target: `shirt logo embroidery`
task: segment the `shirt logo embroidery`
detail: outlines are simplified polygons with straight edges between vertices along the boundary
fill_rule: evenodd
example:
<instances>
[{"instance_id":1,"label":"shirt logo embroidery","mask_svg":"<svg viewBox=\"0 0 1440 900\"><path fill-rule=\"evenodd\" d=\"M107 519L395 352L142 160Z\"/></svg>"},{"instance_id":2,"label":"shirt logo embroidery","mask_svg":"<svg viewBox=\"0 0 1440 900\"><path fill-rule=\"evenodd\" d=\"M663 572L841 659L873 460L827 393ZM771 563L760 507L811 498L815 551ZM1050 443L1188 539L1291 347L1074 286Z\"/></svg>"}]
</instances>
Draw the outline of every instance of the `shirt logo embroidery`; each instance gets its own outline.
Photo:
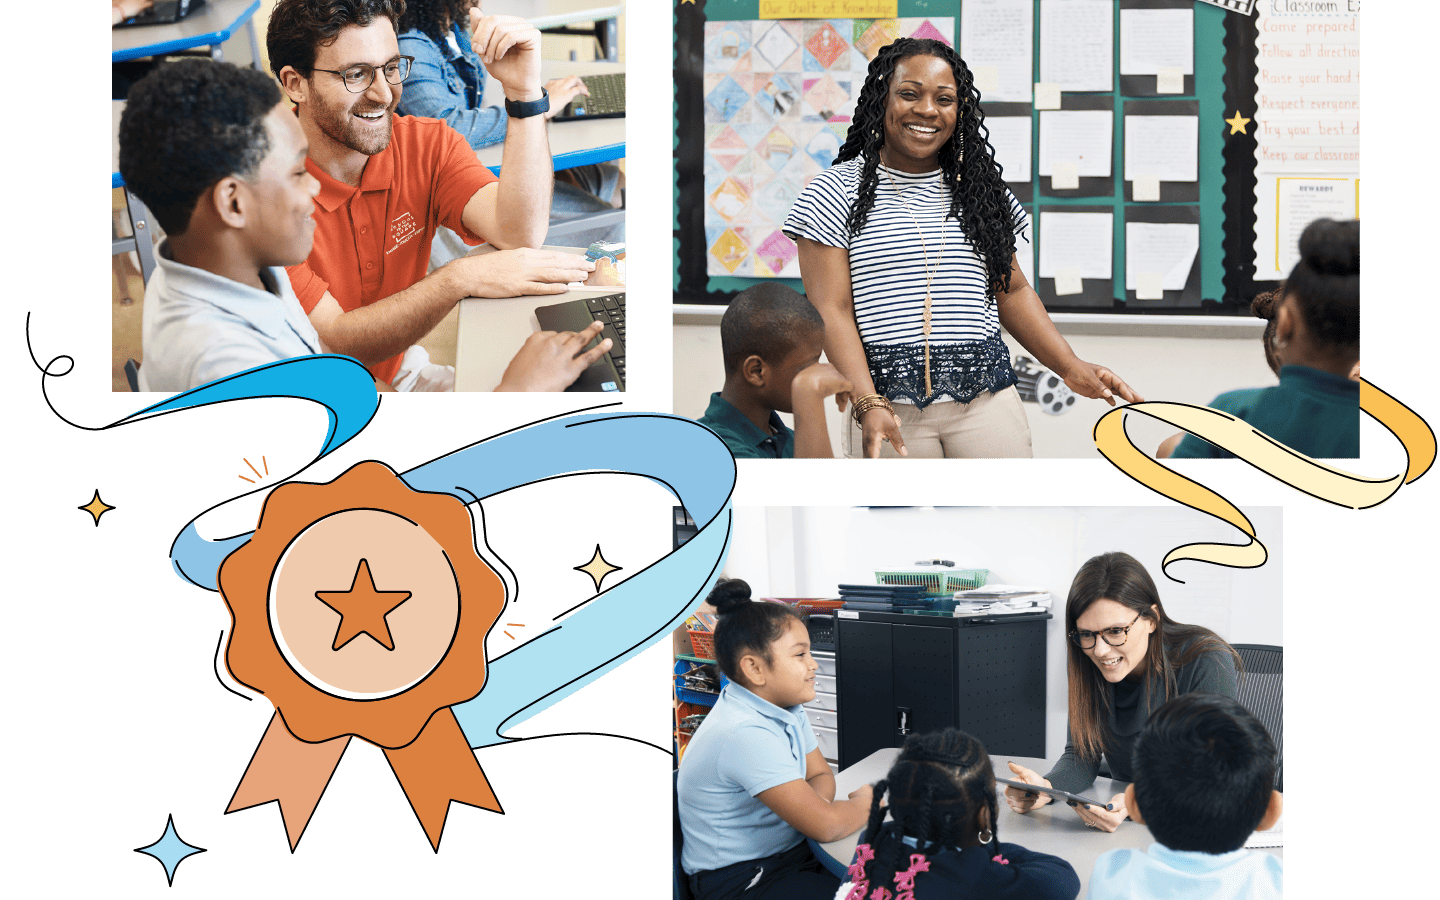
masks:
<instances>
[{"instance_id":1,"label":"shirt logo embroidery","mask_svg":"<svg viewBox=\"0 0 1440 900\"><path fill-rule=\"evenodd\" d=\"M420 231L411 214L407 212L394 219L390 226L390 236L394 243L386 252L387 255L409 240L418 235Z\"/></svg>"}]
</instances>

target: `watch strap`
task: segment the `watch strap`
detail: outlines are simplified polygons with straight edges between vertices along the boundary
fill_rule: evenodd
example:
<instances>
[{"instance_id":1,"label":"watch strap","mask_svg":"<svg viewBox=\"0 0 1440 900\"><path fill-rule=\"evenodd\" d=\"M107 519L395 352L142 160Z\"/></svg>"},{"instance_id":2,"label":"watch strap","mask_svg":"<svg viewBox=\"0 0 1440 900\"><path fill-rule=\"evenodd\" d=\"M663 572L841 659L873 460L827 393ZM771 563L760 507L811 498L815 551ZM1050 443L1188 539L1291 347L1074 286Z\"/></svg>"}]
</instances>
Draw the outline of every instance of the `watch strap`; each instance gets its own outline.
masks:
<instances>
[{"instance_id":1,"label":"watch strap","mask_svg":"<svg viewBox=\"0 0 1440 900\"><path fill-rule=\"evenodd\" d=\"M550 109L548 90L542 85L542 97L532 101L514 101L507 98L505 102L505 108L508 116L512 118L526 118L544 114Z\"/></svg>"}]
</instances>

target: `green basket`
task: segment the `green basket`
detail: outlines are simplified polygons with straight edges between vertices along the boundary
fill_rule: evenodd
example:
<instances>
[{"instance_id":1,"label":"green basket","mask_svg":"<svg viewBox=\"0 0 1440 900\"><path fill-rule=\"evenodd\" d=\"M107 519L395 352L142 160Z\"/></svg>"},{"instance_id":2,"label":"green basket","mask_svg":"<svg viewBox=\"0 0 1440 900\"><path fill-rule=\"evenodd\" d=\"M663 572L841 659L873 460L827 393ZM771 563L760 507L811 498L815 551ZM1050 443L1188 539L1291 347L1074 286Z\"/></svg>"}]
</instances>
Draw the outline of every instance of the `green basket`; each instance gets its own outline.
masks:
<instances>
[{"instance_id":1,"label":"green basket","mask_svg":"<svg viewBox=\"0 0 1440 900\"><path fill-rule=\"evenodd\" d=\"M958 591L979 588L985 584L988 576L988 569L940 569L934 570L876 571L875 576L878 585L921 586L927 593L939 596L950 595Z\"/></svg>"}]
</instances>

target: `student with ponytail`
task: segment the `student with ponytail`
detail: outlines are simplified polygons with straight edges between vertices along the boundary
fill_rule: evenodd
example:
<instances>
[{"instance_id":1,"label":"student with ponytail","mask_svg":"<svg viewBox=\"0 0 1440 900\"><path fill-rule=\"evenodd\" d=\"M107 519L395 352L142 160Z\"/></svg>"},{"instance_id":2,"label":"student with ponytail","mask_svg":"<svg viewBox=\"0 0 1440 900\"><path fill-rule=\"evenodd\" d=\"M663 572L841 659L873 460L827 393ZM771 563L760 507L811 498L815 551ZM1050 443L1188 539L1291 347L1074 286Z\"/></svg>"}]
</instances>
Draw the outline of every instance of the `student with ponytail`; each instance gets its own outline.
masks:
<instances>
[{"instance_id":1,"label":"student with ponytail","mask_svg":"<svg viewBox=\"0 0 1440 900\"><path fill-rule=\"evenodd\" d=\"M952 727L941 731L909 736L885 779L875 785L868 825L836 900L962 898L969 900L999 900L1018 897L1027 900L1073 900L1079 892L1079 880L1072 866L1063 859L999 841L997 826L997 796L990 757L977 739ZM888 789L888 808L880 803Z\"/></svg>"},{"instance_id":2,"label":"student with ponytail","mask_svg":"<svg viewBox=\"0 0 1440 900\"><path fill-rule=\"evenodd\" d=\"M845 800L834 800L835 778L821 752L801 704L814 698L815 663L803 619L790 607L777 603L752 601L747 583L736 579L719 581L708 598L720 617L714 635L716 661L730 682L692 739L679 769L678 808L684 839L681 862L697 900L830 900L839 884L811 854L805 837L828 843L859 830L871 805L872 789L864 785Z\"/></svg>"}]
</instances>

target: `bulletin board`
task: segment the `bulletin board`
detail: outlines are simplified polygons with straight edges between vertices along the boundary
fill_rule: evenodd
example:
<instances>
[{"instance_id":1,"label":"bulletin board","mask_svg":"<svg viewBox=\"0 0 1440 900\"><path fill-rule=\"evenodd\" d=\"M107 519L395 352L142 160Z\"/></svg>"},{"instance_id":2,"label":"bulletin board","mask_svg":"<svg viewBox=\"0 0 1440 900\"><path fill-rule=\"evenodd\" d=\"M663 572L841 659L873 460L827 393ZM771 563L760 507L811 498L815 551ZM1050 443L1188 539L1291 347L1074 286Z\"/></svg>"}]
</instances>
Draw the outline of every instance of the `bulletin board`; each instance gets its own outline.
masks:
<instances>
[{"instance_id":1,"label":"bulletin board","mask_svg":"<svg viewBox=\"0 0 1440 900\"><path fill-rule=\"evenodd\" d=\"M1030 214L1032 228L1016 249L1032 283L1050 311L1249 316L1248 303L1292 263L1283 251L1307 215L1358 216L1358 19L1337 0L1335 14L1271 20L1237 0L1218 5L1205 0L1026 0L898 1L893 19L759 19L761 0L681 0L676 6L675 303L722 304L757 280L778 278L802 291L794 245L778 231L787 209L809 179L829 165L845 134L867 63L877 48L899 36L933 37L956 46L976 76L996 152L1012 190ZM765 0L767 9L825 8L828 14L848 4ZM1000 38L1009 35L1030 35L1028 59Z\"/></svg>"}]
</instances>

